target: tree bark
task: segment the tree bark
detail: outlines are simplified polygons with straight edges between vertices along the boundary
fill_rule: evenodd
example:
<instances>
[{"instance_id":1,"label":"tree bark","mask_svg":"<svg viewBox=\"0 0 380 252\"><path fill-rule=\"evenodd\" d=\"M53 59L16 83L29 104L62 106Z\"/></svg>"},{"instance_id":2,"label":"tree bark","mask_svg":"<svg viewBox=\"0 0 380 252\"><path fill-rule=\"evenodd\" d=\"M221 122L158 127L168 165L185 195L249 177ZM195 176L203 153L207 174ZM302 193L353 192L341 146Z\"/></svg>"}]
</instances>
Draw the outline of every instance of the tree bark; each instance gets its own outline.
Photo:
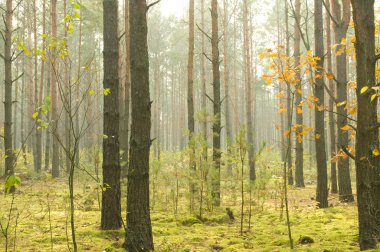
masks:
<instances>
[{"instance_id":1,"label":"tree bark","mask_svg":"<svg viewBox=\"0 0 380 252\"><path fill-rule=\"evenodd\" d=\"M303 146L302 127L297 127L296 134L297 135L296 139L296 147L295 170L295 181L297 187L304 187L303 166ZM299 25L300 20L301 16L300 14L301 8L301 0L295 0L295 14L294 37L294 48L295 66L298 66L300 62L300 51L301 33ZM301 101L302 103L302 86L300 81L296 86L295 102L296 112L296 125L303 125L303 115ZM294 185L292 171L290 169L288 177L288 185ZM299 71L297 71L297 79L301 80L301 75ZM299 114L299 108L301 111Z\"/></svg>"},{"instance_id":2,"label":"tree bark","mask_svg":"<svg viewBox=\"0 0 380 252\"><path fill-rule=\"evenodd\" d=\"M15 159L13 151L12 136L12 85L13 81L12 72L12 44L13 22L13 7L12 0L6 0L6 9L4 34L5 38L4 49L4 56L5 82L5 86L4 113L4 134L5 160L5 176L10 176L14 174L14 165Z\"/></svg>"},{"instance_id":3,"label":"tree bark","mask_svg":"<svg viewBox=\"0 0 380 252\"><path fill-rule=\"evenodd\" d=\"M329 97L329 109L328 116L329 122L330 154L331 162L330 160L331 174L331 193L338 193L337 181L337 177L336 162L332 160L336 153L336 125L335 127L336 122L334 114L334 108L335 88L333 80L329 78L328 84L330 91L334 97ZM326 32L327 42L326 40L327 52L326 56L327 62L327 68L329 73L333 73L332 67L331 36L331 20L330 15L326 12ZM326 5L330 10L330 0L326 0Z\"/></svg>"},{"instance_id":4,"label":"tree bark","mask_svg":"<svg viewBox=\"0 0 380 252\"><path fill-rule=\"evenodd\" d=\"M379 123L377 117L377 98L372 103L370 97L376 92L370 89L376 85L375 71L376 67L375 52L375 27L374 0L351 0L353 11L353 16L355 27L355 33L356 41L355 45L357 62L356 66L357 78L357 103L358 107L357 116L356 149L356 176L357 198L359 217L359 242L361 250L376 249L379 237L380 229L380 161L379 156L374 155L374 150L379 150L379 144L378 129ZM361 89L367 86L369 90L362 94Z\"/></svg>"},{"instance_id":5,"label":"tree bark","mask_svg":"<svg viewBox=\"0 0 380 252\"><path fill-rule=\"evenodd\" d=\"M52 129L53 134L52 155L52 174L53 178L58 178L60 173L59 168L59 144L58 139L59 135L58 124L59 117L58 112L57 86L57 70L58 72L56 61L57 60L56 53L56 48L52 48L51 71L51 101ZM57 40L57 0L51 0L51 27L52 37Z\"/></svg>"},{"instance_id":6,"label":"tree bark","mask_svg":"<svg viewBox=\"0 0 380 252\"><path fill-rule=\"evenodd\" d=\"M343 6L343 16L342 13L341 6L338 0L331 0L332 12L335 20L337 20L337 23L334 22L334 27L335 43L340 44L337 48L338 51L342 49L343 53L336 55L337 77L337 102L339 103L347 101L347 56L345 50L346 46L340 43L346 36L351 16L350 9L350 0L342 0ZM343 202L351 202L355 200L352 193L351 181L349 167L349 160L348 157L338 161L338 179L339 199ZM338 149L347 148L349 144L349 140L348 131L343 131L342 128L347 125L347 111L344 106L337 106L338 147Z\"/></svg>"},{"instance_id":7,"label":"tree bark","mask_svg":"<svg viewBox=\"0 0 380 252\"><path fill-rule=\"evenodd\" d=\"M102 198L101 227L104 230L120 229L122 220L121 217L121 204L120 200L121 196L120 187L120 162L119 129L119 79L118 64L119 56L118 25L118 0L103 0L103 9L104 7L103 17L104 52L103 52L104 66L104 78L103 83L104 89L110 91L109 95L104 95L104 113L103 132L104 136L103 141L103 185Z\"/></svg>"},{"instance_id":8,"label":"tree bark","mask_svg":"<svg viewBox=\"0 0 380 252\"><path fill-rule=\"evenodd\" d=\"M318 100L318 101L315 107L315 143L316 151L317 173L317 179L316 200L318 203L318 207L323 208L328 208L328 183L327 166L325 136L325 127L324 102L325 98L324 87L323 69L324 63L324 50L323 31L324 27L323 20L323 9L321 0L314 0L314 27L315 49L315 56L318 57L316 69L316 78L314 90L315 96Z\"/></svg>"},{"instance_id":9,"label":"tree bark","mask_svg":"<svg viewBox=\"0 0 380 252\"><path fill-rule=\"evenodd\" d=\"M251 62L250 37L248 15L249 13L248 0L244 0L243 5L243 15L244 49L244 63L245 67L244 71L245 77L246 106L246 117L247 127L246 131L247 137L247 143L249 144L248 155L249 171L249 175L250 181L256 181L255 160L254 154L253 131L253 126L252 119L253 121L252 102L252 84L251 69L252 71Z\"/></svg>"},{"instance_id":10,"label":"tree bark","mask_svg":"<svg viewBox=\"0 0 380 252\"><path fill-rule=\"evenodd\" d=\"M131 70L131 91L132 119L130 145L130 151L128 175L127 196L127 220L125 248L129 251L149 251L154 249L150 215L149 198L149 158L151 142L150 136L151 124L151 105L149 87L149 58L147 44L147 19L146 15L147 9L147 4L145 0L130 1L130 23L130 39L135 42L130 44Z\"/></svg>"},{"instance_id":11,"label":"tree bark","mask_svg":"<svg viewBox=\"0 0 380 252\"><path fill-rule=\"evenodd\" d=\"M218 20L218 0L211 0L211 11L212 33L211 39L212 53L212 61L213 83L213 116L214 114L213 123L213 158L214 166L212 182L212 190L213 206L220 206L221 197L220 194L220 179L221 157L221 140L221 106L220 83L220 71L219 67L220 63L219 56L219 43Z\"/></svg>"}]
</instances>

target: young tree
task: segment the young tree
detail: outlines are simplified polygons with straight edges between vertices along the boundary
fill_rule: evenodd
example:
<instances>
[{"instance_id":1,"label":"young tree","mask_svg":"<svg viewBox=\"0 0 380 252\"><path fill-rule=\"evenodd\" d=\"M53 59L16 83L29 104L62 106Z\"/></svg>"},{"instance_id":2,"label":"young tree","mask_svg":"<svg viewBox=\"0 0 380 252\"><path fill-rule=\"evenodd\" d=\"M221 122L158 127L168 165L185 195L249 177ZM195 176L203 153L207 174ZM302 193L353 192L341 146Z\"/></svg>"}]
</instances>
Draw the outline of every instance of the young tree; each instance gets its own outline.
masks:
<instances>
[{"instance_id":1,"label":"young tree","mask_svg":"<svg viewBox=\"0 0 380 252\"><path fill-rule=\"evenodd\" d=\"M373 99L377 94L375 71L376 67L376 61L380 59L380 55L375 55L375 29L374 0L351 0L353 11L353 18L355 26L355 34L356 40L355 44L357 64L356 63L357 81L357 104L358 108L357 115L356 148L356 156L355 160L356 168L357 199L359 216L359 242L361 250L376 249L378 241L380 229L380 193L379 132L378 134L379 123L377 117L377 107L378 103L377 99Z\"/></svg>"},{"instance_id":2,"label":"young tree","mask_svg":"<svg viewBox=\"0 0 380 252\"><path fill-rule=\"evenodd\" d=\"M214 166L212 184L212 188L213 206L220 206L220 179L221 157L221 115L221 107L220 80L220 71L219 67L220 63L219 54L219 43L218 20L218 0L211 0L211 11L212 33L211 39L212 53L212 61L213 83L213 113L214 117L213 122L213 158Z\"/></svg>"},{"instance_id":3,"label":"young tree","mask_svg":"<svg viewBox=\"0 0 380 252\"><path fill-rule=\"evenodd\" d=\"M104 51L103 55L104 63L104 78L103 83L105 91L104 99L103 150L103 184L102 199L101 228L104 230L118 229L121 227L120 178L119 127L119 84L118 65L119 55L118 24L118 0L103 0L103 6L104 10L103 15Z\"/></svg>"},{"instance_id":4,"label":"young tree","mask_svg":"<svg viewBox=\"0 0 380 252\"><path fill-rule=\"evenodd\" d=\"M331 0L332 16L335 38L335 43L340 45L336 49L342 53L336 53L337 81L337 100L338 104L337 109L338 144L338 149L347 148L349 144L349 140L348 131L343 131L342 128L348 124L347 115L347 111L344 106L339 105L347 102L347 56L345 50L346 46L342 41L346 36L351 17L350 6L350 0ZM352 202L354 199L352 192L351 181L349 167L349 158L345 158L338 161L338 177L339 199L344 202ZM339 3L342 2L342 5Z\"/></svg>"},{"instance_id":5,"label":"young tree","mask_svg":"<svg viewBox=\"0 0 380 252\"><path fill-rule=\"evenodd\" d=\"M151 105L149 87L149 58L147 44L147 19L146 15L148 8L146 0L136 0L130 2L129 8L130 26L130 38L133 43L130 43L131 71L131 94L132 116L129 165L128 174L127 197L127 216L126 237L124 246L129 251L150 251L154 249L150 215L149 198L149 158L151 142L150 136L151 124Z\"/></svg>"},{"instance_id":6,"label":"young tree","mask_svg":"<svg viewBox=\"0 0 380 252\"><path fill-rule=\"evenodd\" d=\"M325 122L324 109L325 91L323 74L324 58L324 51L323 30L324 26L323 21L323 9L321 0L314 0L314 27L315 49L315 57L317 57L317 61L314 91L315 96L318 100L315 109L315 142L316 150L317 172L317 179L316 200L320 208L328 208L328 189L327 166L325 143Z\"/></svg>"}]
</instances>

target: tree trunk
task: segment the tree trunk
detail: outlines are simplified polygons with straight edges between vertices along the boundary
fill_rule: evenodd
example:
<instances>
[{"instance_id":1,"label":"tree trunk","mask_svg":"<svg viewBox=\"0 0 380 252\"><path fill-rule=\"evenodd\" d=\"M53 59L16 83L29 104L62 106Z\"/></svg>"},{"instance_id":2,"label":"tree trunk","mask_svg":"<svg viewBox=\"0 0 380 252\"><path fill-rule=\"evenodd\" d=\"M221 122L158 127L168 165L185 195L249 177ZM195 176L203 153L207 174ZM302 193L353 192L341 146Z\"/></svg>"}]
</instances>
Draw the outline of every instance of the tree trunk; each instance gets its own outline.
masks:
<instances>
[{"instance_id":1,"label":"tree trunk","mask_svg":"<svg viewBox=\"0 0 380 252\"><path fill-rule=\"evenodd\" d=\"M4 135L5 159L5 176L10 176L14 174L14 163L15 159L13 150L12 137L12 85L13 81L12 76L12 61L13 63L12 54L12 43L13 21L13 13L12 0L7 0L6 3L5 28L4 37L5 35L4 52L4 56L5 82L5 86L4 113Z\"/></svg>"},{"instance_id":2,"label":"tree trunk","mask_svg":"<svg viewBox=\"0 0 380 252\"><path fill-rule=\"evenodd\" d=\"M206 90L206 80L205 59L205 37L203 33L201 35L201 48L202 54L200 58L201 70L201 91L202 89L201 97L201 101L202 111L203 109L206 115L207 108L206 97L207 88ZM205 142L205 146L203 148L203 156L204 160L207 160L208 153L208 135L207 133L208 129L208 125L207 118L203 118L202 125L203 137ZM205 27L204 20L204 0L201 0L201 28L203 31Z\"/></svg>"},{"instance_id":3,"label":"tree trunk","mask_svg":"<svg viewBox=\"0 0 380 252\"><path fill-rule=\"evenodd\" d=\"M103 0L103 6L104 10L103 15L104 52L103 54L104 62L104 79L103 81L104 89L110 91L109 95L104 95L104 114L103 133L105 137L103 139L103 186L102 199L101 228L104 230L120 229L121 225L120 176L119 129L119 86L118 63L119 56L118 25L118 5L117 0Z\"/></svg>"},{"instance_id":4,"label":"tree trunk","mask_svg":"<svg viewBox=\"0 0 380 252\"><path fill-rule=\"evenodd\" d=\"M376 86L375 67L376 69L375 50L375 29L374 0L352 0L353 14L356 41L355 46L357 63L356 67L357 75L357 103L358 107L357 118L356 147L356 175L357 197L359 217L359 242L361 250L376 249L379 237L380 227L380 171L379 156L374 154L374 150L379 150L379 146L377 110L377 98L372 103L369 98L376 92L370 88ZM362 94L361 89L367 86L369 90Z\"/></svg>"},{"instance_id":5,"label":"tree trunk","mask_svg":"<svg viewBox=\"0 0 380 252\"><path fill-rule=\"evenodd\" d=\"M334 16L338 23L334 23L335 43L340 44L344 37L345 39L351 16L350 11L350 4L349 0L343 0L343 17L342 14L341 7L338 0L331 0L332 11ZM338 45L337 50L344 49L343 54L336 54L337 76L337 103L347 102L347 63L345 49L346 45ZM338 177L339 199L343 202L350 202L354 201L354 196L353 198L349 167L349 158L345 158L338 161ZM347 111L344 106L337 106L338 147L338 149L347 148L349 144L349 140L348 131L343 131L342 128L347 125Z\"/></svg>"},{"instance_id":6,"label":"tree trunk","mask_svg":"<svg viewBox=\"0 0 380 252\"><path fill-rule=\"evenodd\" d=\"M149 158L151 142L150 136L151 124L151 105L149 87L149 58L147 44L147 19L146 15L147 9L147 5L146 0L130 1L130 23L130 39L135 42L130 44L131 70L131 93L132 117L130 149L127 192L127 220L125 248L129 251L149 251L154 249L150 215L149 198Z\"/></svg>"},{"instance_id":7,"label":"tree trunk","mask_svg":"<svg viewBox=\"0 0 380 252\"><path fill-rule=\"evenodd\" d=\"M334 114L334 100L331 96L329 99L329 113L328 111L329 125L330 150L330 154L331 162L330 160L331 172L331 193L338 193L337 180L336 162L332 160L336 153L336 128L335 124L336 122ZM332 68L331 37L331 20L330 15L326 12L326 34L327 38L326 45L328 49L326 54L328 72L331 73L333 72ZM334 84L332 79L329 79L329 89L333 96L335 96L335 89ZM326 0L326 4L327 8L330 8L330 0Z\"/></svg>"},{"instance_id":8,"label":"tree trunk","mask_svg":"<svg viewBox=\"0 0 380 252\"><path fill-rule=\"evenodd\" d=\"M194 110L194 83L193 79L194 71L194 0L189 0L189 38L188 61L187 69L188 79L187 91L188 123L189 137L190 159L189 164L191 176L190 177L190 210L193 210L194 199L196 191L195 183L196 173L195 175L196 170L195 153L195 146L192 139L193 139L195 129Z\"/></svg>"},{"instance_id":9,"label":"tree trunk","mask_svg":"<svg viewBox=\"0 0 380 252\"><path fill-rule=\"evenodd\" d=\"M324 67L324 50L323 31L324 27L323 20L323 12L321 0L314 0L314 27L315 49L315 56L321 58L317 62L317 67L316 75L320 75L320 77L316 76L314 91L316 97L318 101L315 107L315 143L316 151L317 173L317 179L316 200L320 208L328 208L328 184L327 165L325 143L324 102L325 97L324 90L323 65Z\"/></svg>"},{"instance_id":10,"label":"tree trunk","mask_svg":"<svg viewBox=\"0 0 380 252\"><path fill-rule=\"evenodd\" d=\"M250 181L255 181L256 179L255 163L253 137L253 126L252 119L253 115L252 110L252 92L251 61L250 38L248 15L249 13L248 0L244 0L243 5L243 19L244 41L244 63L245 67L244 71L245 77L245 82L246 104L246 114L247 130L246 128L247 136L247 143L249 144L248 155L249 171L249 175Z\"/></svg>"},{"instance_id":11,"label":"tree trunk","mask_svg":"<svg viewBox=\"0 0 380 252\"><path fill-rule=\"evenodd\" d=\"M293 167L292 160L292 134L289 134L287 138L287 145L286 143L287 149L286 151L287 155L287 163L288 179L288 183L289 185L293 184L293 175L292 171ZM292 126L293 114L293 109L292 99L291 86L288 82L287 85L287 97L286 101L287 105L287 124L286 128L287 130L291 130ZM289 16L288 12L289 8L287 0L285 0L285 22L286 28L285 26L286 46L286 54L288 58L290 55L290 44L289 23Z\"/></svg>"},{"instance_id":12,"label":"tree trunk","mask_svg":"<svg viewBox=\"0 0 380 252\"><path fill-rule=\"evenodd\" d=\"M56 48L52 48L51 71L51 97L52 103L51 101L52 129L53 134L52 155L52 174L53 178L59 177L59 144L58 139L59 135L58 124L59 117L58 112L57 86L57 77L56 73L58 72L56 61L57 57L56 56ZM53 38L57 38L57 15L56 11L57 7L57 0L51 0L51 30Z\"/></svg>"},{"instance_id":13,"label":"tree trunk","mask_svg":"<svg viewBox=\"0 0 380 252\"><path fill-rule=\"evenodd\" d=\"M302 127L297 127L296 134L296 147L295 170L295 181L297 187L304 187L303 166L303 146ZM300 62L300 51L301 33L299 25L300 20L301 16L300 14L301 6L301 0L295 0L295 14L294 37L294 48L295 66L298 66ZM300 81L296 86L295 102L296 112L296 125L303 125L303 114L301 102L302 102L302 86ZM289 171L288 184L293 186L293 178L292 171ZM301 75L299 71L297 71L297 79L301 80Z\"/></svg>"},{"instance_id":14,"label":"tree trunk","mask_svg":"<svg viewBox=\"0 0 380 252\"><path fill-rule=\"evenodd\" d=\"M219 57L219 43L218 20L218 0L211 0L211 11L212 33L211 39L212 51L212 61L213 83L213 116L214 114L213 123L213 156L214 168L212 182L212 190L213 206L220 206L221 197L220 194L220 179L221 157L221 146L220 142L221 134L221 108L220 85L220 71L219 66L220 62Z\"/></svg>"}]
</instances>

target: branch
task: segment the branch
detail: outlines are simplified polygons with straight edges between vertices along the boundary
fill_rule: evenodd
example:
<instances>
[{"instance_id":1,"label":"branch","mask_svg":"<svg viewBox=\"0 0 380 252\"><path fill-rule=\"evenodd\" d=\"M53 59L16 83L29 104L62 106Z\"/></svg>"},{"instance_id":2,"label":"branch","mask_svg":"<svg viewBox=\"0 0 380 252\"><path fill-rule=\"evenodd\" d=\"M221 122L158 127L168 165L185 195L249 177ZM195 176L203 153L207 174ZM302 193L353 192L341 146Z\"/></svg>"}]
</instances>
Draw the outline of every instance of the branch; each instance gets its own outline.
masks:
<instances>
[{"instance_id":1,"label":"branch","mask_svg":"<svg viewBox=\"0 0 380 252\"><path fill-rule=\"evenodd\" d=\"M211 62L212 62L212 59L209 58L206 53L203 53L204 56Z\"/></svg>"},{"instance_id":2,"label":"branch","mask_svg":"<svg viewBox=\"0 0 380 252\"><path fill-rule=\"evenodd\" d=\"M196 24L197 28L210 40L212 40L212 39L204 30L200 28L198 24Z\"/></svg>"},{"instance_id":3,"label":"branch","mask_svg":"<svg viewBox=\"0 0 380 252\"><path fill-rule=\"evenodd\" d=\"M118 41L120 41L126 33L124 32L118 37Z\"/></svg>"},{"instance_id":4,"label":"branch","mask_svg":"<svg viewBox=\"0 0 380 252\"><path fill-rule=\"evenodd\" d=\"M374 61L375 59L375 64L379 59L380 61L380 54L376 54L378 55L375 55Z\"/></svg>"},{"instance_id":5,"label":"branch","mask_svg":"<svg viewBox=\"0 0 380 252\"><path fill-rule=\"evenodd\" d=\"M336 105L338 102L338 101L335 97L333 93L328 87L324 81L324 87L327 92L329 96L333 101Z\"/></svg>"},{"instance_id":6,"label":"branch","mask_svg":"<svg viewBox=\"0 0 380 252\"><path fill-rule=\"evenodd\" d=\"M22 74L17 77L17 78L12 81L12 83L13 83L20 79L24 74L24 71Z\"/></svg>"},{"instance_id":7,"label":"branch","mask_svg":"<svg viewBox=\"0 0 380 252\"><path fill-rule=\"evenodd\" d=\"M325 0L322 0L322 2L328 14L335 25L338 26L338 23L335 19L331 12L329 7L326 5Z\"/></svg>"},{"instance_id":8,"label":"branch","mask_svg":"<svg viewBox=\"0 0 380 252\"><path fill-rule=\"evenodd\" d=\"M162 0L156 0L156 1L152 3L147 6L146 12L152 7L160 2Z\"/></svg>"},{"instance_id":9,"label":"branch","mask_svg":"<svg viewBox=\"0 0 380 252\"><path fill-rule=\"evenodd\" d=\"M354 160L356 160L356 157L351 153L349 151L345 146L342 146L342 149L345 154L349 157Z\"/></svg>"},{"instance_id":10,"label":"branch","mask_svg":"<svg viewBox=\"0 0 380 252\"><path fill-rule=\"evenodd\" d=\"M215 103L211 97L206 94L205 95L214 105Z\"/></svg>"}]
</instances>

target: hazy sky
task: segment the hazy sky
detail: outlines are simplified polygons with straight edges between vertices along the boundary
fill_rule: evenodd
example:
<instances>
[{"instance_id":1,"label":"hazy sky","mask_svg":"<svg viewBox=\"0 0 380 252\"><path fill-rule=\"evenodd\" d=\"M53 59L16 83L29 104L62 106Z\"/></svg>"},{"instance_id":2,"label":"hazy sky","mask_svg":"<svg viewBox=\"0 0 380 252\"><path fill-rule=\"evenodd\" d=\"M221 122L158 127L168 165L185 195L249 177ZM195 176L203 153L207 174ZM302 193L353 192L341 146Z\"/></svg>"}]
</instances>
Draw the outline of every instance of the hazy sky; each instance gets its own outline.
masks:
<instances>
[{"instance_id":1,"label":"hazy sky","mask_svg":"<svg viewBox=\"0 0 380 252\"><path fill-rule=\"evenodd\" d=\"M183 16L184 11L186 11L188 0L161 0L161 4L160 2L162 13L167 16L171 15L175 15L179 17Z\"/></svg>"}]
</instances>

